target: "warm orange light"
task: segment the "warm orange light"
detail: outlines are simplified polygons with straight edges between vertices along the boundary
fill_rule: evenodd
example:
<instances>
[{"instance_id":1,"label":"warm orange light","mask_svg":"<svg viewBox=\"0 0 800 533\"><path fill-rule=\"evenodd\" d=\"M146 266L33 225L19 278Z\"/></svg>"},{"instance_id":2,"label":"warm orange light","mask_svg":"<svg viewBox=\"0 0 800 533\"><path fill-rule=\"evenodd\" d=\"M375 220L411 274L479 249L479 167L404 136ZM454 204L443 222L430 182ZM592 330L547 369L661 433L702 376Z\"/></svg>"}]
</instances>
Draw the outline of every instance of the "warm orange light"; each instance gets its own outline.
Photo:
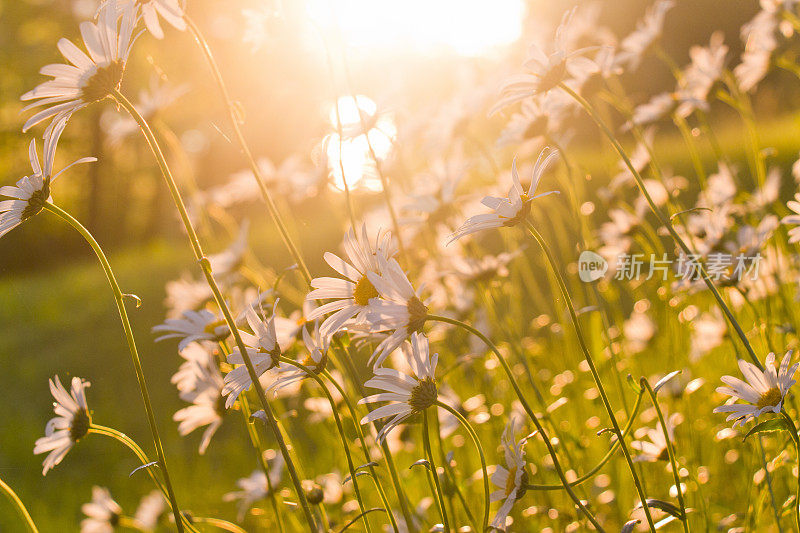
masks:
<instances>
[{"instance_id":1,"label":"warm orange light","mask_svg":"<svg viewBox=\"0 0 800 533\"><path fill-rule=\"evenodd\" d=\"M339 115L342 125L341 160L340 166L340 138L338 133L329 134L326 154L333 177L333 186L339 190L344 190L345 179L342 175L342 166L349 189L365 189L379 192L382 188L370 149L370 143L377 159L381 162L390 154L396 129L393 118L388 113L379 113L374 101L363 95L359 95L354 98L358 103L350 96L340 97L337 103ZM336 106L332 106L329 117L332 128L338 130ZM362 132L367 129L367 136Z\"/></svg>"},{"instance_id":2,"label":"warm orange light","mask_svg":"<svg viewBox=\"0 0 800 533\"><path fill-rule=\"evenodd\" d=\"M377 52L389 50L415 51L419 52L448 51L467 56L485 55L494 48L512 43L518 39L521 33L525 7L523 0L393 0L308 0L308 10L315 23L324 28L331 28L338 23L346 44Z\"/></svg>"}]
</instances>

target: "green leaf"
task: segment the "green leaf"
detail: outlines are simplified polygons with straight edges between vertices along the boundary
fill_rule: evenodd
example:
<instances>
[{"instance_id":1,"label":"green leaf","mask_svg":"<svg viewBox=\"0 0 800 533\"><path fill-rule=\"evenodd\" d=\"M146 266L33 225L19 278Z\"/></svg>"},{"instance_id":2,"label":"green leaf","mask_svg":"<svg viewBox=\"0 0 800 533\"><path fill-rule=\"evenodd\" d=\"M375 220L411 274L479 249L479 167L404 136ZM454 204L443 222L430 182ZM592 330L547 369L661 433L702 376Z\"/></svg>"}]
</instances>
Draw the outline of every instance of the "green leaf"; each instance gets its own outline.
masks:
<instances>
[{"instance_id":1,"label":"green leaf","mask_svg":"<svg viewBox=\"0 0 800 533\"><path fill-rule=\"evenodd\" d=\"M787 421L783 418L774 418L760 423L751 428L744 436L743 441L746 441L752 434L780 431L790 431Z\"/></svg>"}]
</instances>

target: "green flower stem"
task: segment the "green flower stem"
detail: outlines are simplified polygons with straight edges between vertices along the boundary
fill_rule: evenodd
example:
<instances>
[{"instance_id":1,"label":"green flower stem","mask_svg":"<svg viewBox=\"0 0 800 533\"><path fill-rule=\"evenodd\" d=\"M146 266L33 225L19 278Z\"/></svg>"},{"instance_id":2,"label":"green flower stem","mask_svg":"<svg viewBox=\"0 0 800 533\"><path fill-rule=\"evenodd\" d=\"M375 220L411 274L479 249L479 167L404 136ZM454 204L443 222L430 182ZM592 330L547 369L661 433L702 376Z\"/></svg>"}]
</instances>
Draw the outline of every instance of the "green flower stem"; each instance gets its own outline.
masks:
<instances>
[{"instance_id":1,"label":"green flower stem","mask_svg":"<svg viewBox=\"0 0 800 533\"><path fill-rule=\"evenodd\" d=\"M640 386L647 390L650 396L653 405L657 413L661 426L665 440L673 476L678 496L678 500L682 516L681 522L686 533L689 533L688 518L682 490L678 466L673 443L668 431L666 421L657 399L657 394L653 389L647 379L643 377L640 381Z\"/></svg>"},{"instance_id":2,"label":"green flower stem","mask_svg":"<svg viewBox=\"0 0 800 533\"><path fill-rule=\"evenodd\" d=\"M346 458L348 467L356 498L359 504L360 511L363 515L367 512L367 508L363 500L359 486L354 464L352 458L346 433L337 409L336 404L326 384L323 380L314 370L303 364L285 357L280 357L280 361L303 371L319 385L329 402L341 441ZM364 523L368 533L372 531L369 518L365 514Z\"/></svg>"},{"instance_id":3,"label":"green flower stem","mask_svg":"<svg viewBox=\"0 0 800 533\"><path fill-rule=\"evenodd\" d=\"M485 456L481 443L474 429L465 417L459 412L441 401L437 400L435 405L447 411L458 419L461 424L469 434L475 446L479 452L483 476L484 500L484 511L481 531L486 531L489 519L490 497L489 478Z\"/></svg>"},{"instance_id":4,"label":"green flower stem","mask_svg":"<svg viewBox=\"0 0 800 533\"><path fill-rule=\"evenodd\" d=\"M137 457L143 466L152 464L146 454L136 442L124 433L112 428L92 423L89 428L88 433L102 435L109 437L121 443L133 452ZM154 473L150 467L145 466L144 470L146 470L151 479L165 497L170 505L172 505L168 497L168 492L166 488ZM197 533L197 531L183 514L179 512L174 514L177 526L180 530L184 526L191 531Z\"/></svg>"},{"instance_id":5,"label":"green flower stem","mask_svg":"<svg viewBox=\"0 0 800 533\"><path fill-rule=\"evenodd\" d=\"M452 494L447 494L449 506L450 514L453 518L454 523L458 523L458 518L453 501L456 495L470 523L474 531L480 531L477 521L472 513L460 487L453 468L445 453L445 445L444 438L441 433L441 423L438 416L433 418L434 433L437 437L439 453L443 468L443 475L449 483L452 490Z\"/></svg>"},{"instance_id":6,"label":"green flower stem","mask_svg":"<svg viewBox=\"0 0 800 533\"><path fill-rule=\"evenodd\" d=\"M266 477L268 495L275 515L275 519L278 526L279 533L284 533L284 528L282 516L280 512L276 495L270 476L270 468L264 456L264 448L257 430L251 422L251 415L252 411L246 393L239 396L240 411L242 414L244 424L251 442L257 455L258 463ZM218 345L222 354L221 360L226 359L230 352L227 342L223 340Z\"/></svg>"},{"instance_id":7,"label":"green flower stem","mask_svg":"<svg viewBox=\"0 0 800 533\"><path fill-rule=\"evenodd\" d=\"M597 465L581 476L568 484L571 486L577 486L593 478L596 473L611 459L618 448L621 440L617 439ZM644 393L642 389L638 395L626 426L622 432L625 437L629 435L633 427L634 422L639 410ZM526 484L526 490L550 491L564 489L563 485L557 484Z\"/></svg>"},{"instance_id":8,"label":"green flower stem","mask_svg":"<svg viewBox=\"0 0 800 533\"><path fill-rule=\"evenodd\" d=\"M445 500L442 492L441 485L434 457L431 448L429 432L428 413L427 409L422 410L423 420L422 432L423 442L426 458L429 464L428 474L433 477L433 483L435 487L435 492L434 494L441 517L445 533L451 533L448 514L446 509Z\"/></svg>"},{"instance_id":9,"label":"green flower stem","mask_svg":"<svg viewBox=\"0 0 800 533\"><path fill-rule=\"evenodd\" d=\"M128 99L116 89L110 94L116 102L123 107L138 124L148 143L156 159L187 232L195 257L200 264L204 275L209 286L240 351L247 370L266 416L268 425L271 429L280 448L310 531L316 533L317 527L312 511L306 499L297 470L286 443L268 401L254 366L240 335L230 311L211 270L210 262L205 256L181 196L162 151L150 127Z\"/></svg>"},{"instance_id":10,"label":"green flower stem","mask_svg":"<svg viewBox=\"0 0 800 533\"><path fill-rule=\"evenodd\" d=\"M391 477L393 487L399 503L401 512L410 531L414 531L413 516L408 504L408 500L395 463L387 443L385 440L379 444ZM342 358L336 357L336 351L332 351L332 357L339 368L344 368L358 394L362 397L366 397L366 393L347 350L339 338L334 338L334 344L342 354ZM351 400L340 386L326 370L326 376L337 388L347 404L363 447L368 463L372 460L366 456L368 448L365 443L359 417L355 415L357 411ZM372 427L377 429L376 421L372 421ZM395 524L393 513L387 511L392 517L393 524ZM374 469L370 466L370 472L374 475Z\"/></svg>"},{"instance_id":11,"label":"green flower stem","mask_svg":"<svg viewBox=\"0 0 800 533\"><path fill-rule=\"evenodd\" d=\"M234 533L247 533L247 531L235 524L225 520L207 517L197 517L193 516L192 519L194 523L201 523L210 525L222 530Z\"/></svg>"},{"instance_id":12,"label":"green flower stem","mask_svg":"<svg viewBox=\"0 0 800 533\"><path fill-rule=\"evenodd\" d=\"M236 139L250 166L256 180L263 199L267 205L270 214L280 233L282 240L298 266L306 282L310 284L311 278L310 273L297 246L292 239L268 188L259 166L254 158L241 129L242 118L240 108L236 106L231 98L211 50L202 33L192 19L184 15L185 20L197 43L204 55L211 69L229 114Z\"/></svg>"},{"instance_id":13,"label":"green flower stem","mask_svg":"<svg viewBox=\"0 0 800 533\"><path fill-rule=\"evenodd\" d=\"M269 496L271 505L273 509L279 533L283 533L284 529L282 516L279 509L275 491L270 475L270 469L264 457L264 452L263 445L255 427L250 421L251 411L246 395L242 394L239 399L244 423L251 441L258 455L258 461L260 466L266 477Z\"/></svg>"},{"instance_id":14,"label":"green flower stem","mask_svg":"<svg viewBox=\"0 0 800 533\"><path fill-rule=\"evenodd\" d=\"M32 533L38 533L38 530L31 516L22 501L9 485L0 478L0 490L7 498L11 504L16 510L22 521L26 525L28 530Z\"/></svg>"},{"instance_id":15,"label":"green flower stem","mask_svg":"<svg viewBox=\"0 0 800 533\"><path fill-rule=\"evenodd\" d=\"M781 414L790 426L790 434L795 446L796 455L799 463L800 463L800 438L798 435L797 429L792 419L784 409L782 409ZM793 504L795 517L795 526L797 531L800 531L800 470L799 468L797 479L795 496L795 500Z\"/></svg>"},{"instance_id":16,"label":"green flower stem","mask_svg":"<svg viewBox=\"0 0 800 533\"><path fill-rule=\"evenodd\" d=\"M565 475L555 450L544 428L522 392L511 368L494 343L478 330L466 323L448 317L436 315L427 315L426 320L434 321L451 324L462 328L477 337L487 345L497 358L524 409L534 424L546 447L553 462L553 466L562 484L563 488L576 505L592 524L597 531L604 532L604 529L575 493Z\"/></svg>"},{"instance_id":17,"label":"green flower stem","mask_svg":"<svg viewBox=\"0 0 800 533\"><path fill-rule=\"evenodd\" d=\"M612 425L614 432L617 436L642 504L651 531L655 531L655 526L647 502L647 496L638 475L630 453L600 377L593 359L586 343L573 303L566 286L565 282L550 248L542 236L530 222L526 220L527 228L545 253L549 266L556 278L560 291L565 302L582 351L600 395Z\"/></svg>"},{"instance_id":18,"label":"green flower stem","mask_svg":"<svg viewBox=\"0 0 800 533\"><path fill-rule=\"evenodd\" d=\"M619 142L606 124L599 116L589 102L562 82L559 87L566 92L579 103L590 116L609 140L632 174L642 194L661 225L665 227L674 241L685 254L690 256L695 255L676 231L669 218L662 213L655 203L644 185L643 180ZM756 355L744 332L709 276L704 266L700 263L699 268L702 279L710 290L727 319L734 328L746 349L751 360L758 368L763 370L763 366Z\"/></svg>"},{"instance_id":19,"label":"green flower stem","mask_svg":"<svg viewBox=\"0 0 800 533\"><path fill-rule=\"evenodd\" d=\"M142 367L131 326L124 303L124 295L121 290L109 263L101 247L87 229L71 215L59 207L49 202L45 202L43 208L58 216L79 232L95 253L104 271L112 290L130 353L156 451L160 469L162 470L169 501L173 511L179 533L183 531L183 527L180 517L180 511L169 475L165 457Z\"/></svg>"}]
</instances>

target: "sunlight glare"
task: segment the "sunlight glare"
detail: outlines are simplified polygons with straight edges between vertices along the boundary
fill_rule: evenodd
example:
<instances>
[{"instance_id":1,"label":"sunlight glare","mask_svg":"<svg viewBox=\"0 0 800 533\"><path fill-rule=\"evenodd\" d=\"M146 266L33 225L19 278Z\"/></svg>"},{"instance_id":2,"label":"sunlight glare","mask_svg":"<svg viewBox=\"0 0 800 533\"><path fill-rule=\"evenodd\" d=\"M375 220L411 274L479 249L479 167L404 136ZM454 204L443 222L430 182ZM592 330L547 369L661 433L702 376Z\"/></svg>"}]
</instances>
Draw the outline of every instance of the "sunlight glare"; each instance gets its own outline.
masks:
<instances>
[{"instance_id":1,"label":"sunlight glare","mask_svg":"<svg viewBox=\"0 0 800 533\"><path fill-rule=\"evenodd\" d=\"M340 97L336 103L342 124L343 140L341 144L341 167L340 158L339 136L337 132L328 136L326 154L333 177L333 186L340 191L345 190L342 166L350 189L364 189L375 192L382 190L381 182L376 170L374 162L370 153L367 138L363 133L359 111L368 130L367 135L377 158L382 161L390 154L396 132L396 128L393 118L387 113L378 113L376 103L366 96L359 95L354 98L350 96ZM332 106L329 115L330 125L337 130L337 108Z\"/></svg>"},{"instance_id":2,"label":"sunlight glare","mask_svg":"<svg viewBox=\"0 0 800 533\"><path fill-rule=\"evenodd\" d=\"M413 0L401 2L386 0L308 0L308 11L313 20L323 28L333 28L336 22L331 15L331 6L336 10L339 25L347 45L376 51L397 50L424 52L447 50L466 56L484 56L495 48L515 42L521 35L525 4L523 0Z\"/></svg>"}]
</instances>

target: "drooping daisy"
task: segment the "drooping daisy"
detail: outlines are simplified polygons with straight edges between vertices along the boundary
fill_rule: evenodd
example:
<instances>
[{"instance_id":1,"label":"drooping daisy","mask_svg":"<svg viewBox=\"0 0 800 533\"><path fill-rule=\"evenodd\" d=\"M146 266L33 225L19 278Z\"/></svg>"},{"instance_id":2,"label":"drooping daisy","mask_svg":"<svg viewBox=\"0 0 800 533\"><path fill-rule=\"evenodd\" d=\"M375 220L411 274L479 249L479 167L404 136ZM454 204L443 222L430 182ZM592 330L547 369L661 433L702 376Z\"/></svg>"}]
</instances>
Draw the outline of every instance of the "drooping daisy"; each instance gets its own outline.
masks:
<instances>
[{"instance_id":1,"label":"drooping daisy","mask_svg":"<svg viewBox=\"0 0 800 533\"><path fill-rule=\"evenodd\" d=\"M94 157L81 158L67 166L53 176L53 166L58 140L66 125L66 120L62 120L57 123L45 134L43 158L41 166L34 139L29 146L29 158L33 174L21 178L14 186L6 186L0 187L0 195L10 199L0 201L0 238L4 235L30 218L41 212L46 201L51 200L50 189L52 181L69 168L76 164L97 161Z\"/></svg>"},{"instance_id":2,"label":"drooping daisy","mask_svg":"<svg viewBox=\"0 0 800 533\"><path fill-rule=\"evenodd\" d=\"M210 311L204 309L199 311L187 310L182 313L183 319L166 319L164 323L155 326L150 330L154 333L162 332L166 333L155 339L156 342L171 338L180 338L178 349L182 350L192 342L206 340L217 342L224 340L230 334L230 330L225 321Z\"/></svg>"},{"instance_id":3,"label":"drooping daisy","mask_svg":"<svg viewBox=\"0 0 800 533\"><path fill-rule=\"evenodd\" d=\"M42 106L47 107L28 118L23 127L23 131L51 117L55 117L54 122L69 117L76 111L92 103L102 100L119 87L123 76L126 62L135 39L132 34L137 20L137 11L134 3L130 2L123 6L118 6L116 0L110 0L99 9L97 23L85 21L79 26L88 55L66 38L59 39L58 46L61 53L72 64L51 64L42 68L39 73L54 77L21 96L22 101L39 100L25 107L23 111Z\"/></svg>"},{"instance_id":4,"label":"drooping daisy","mask_svg":"<svg viewBox=\"0 0 800 533\"><path fill-rule=\"evenodd\" d=\"M366 312L371 299L377 297L378 293L368 276L369 273L380 274L379 258L388 259L397 254L389 232L379 232L374 243L368 238L366 225L362 225L361 231L357 233L352 229L346 234L343 243L348 262L328 251L324 256L325 261L344 278L322 277L313 279L311 284L314 289L307 295L307 299L332 299L334 300L315 309L307 316L307 320L313 320L333 312L323 323L320 329L323 336L328 337L333 335L352 319L357 323L363 323L366 317Z\"/></svg>"},{"instance_id":5,"label":"drooping daisy","mask_svg":"<svg viewBox=\"0 0 800 533\"><path fill-rule=\"evenodd\" d=\"M729 403L715 408L713 412L719 412L730 413L725 421L734 421L734 427L741 425L753 419L766 412L780 413L783 405L783 400L791 387L796 382L792 378L800 363L796 363L789 368L792 351L786 353L781 362L778 371L775 367L775 355L771 352L767 355L765 363L765 370L762 371L752 363L739 359L739 367L747 382L731 376L722 376L722 381L729 386L716 388L717 392L728 395L733 399L741 399L748 403Z\"/></svg>"},{"instance_id":6,"label":"drooping daisy","mask_svg":"<svg viewBox=\"0 0 800 533\"><path fill-rule=\"evenodd\" d=\"M239 332L248 354L257 374L261 376L266 372L276 367L280 364L279 358L282 354L281 348L278 342L275 323L278 301L276 300L273 307L272 315L265 322L260 318L253 307L249 307L245 312L247 321L254 335L243 331ZM227 359L230 364L240 365L226 374L224 381L223 395L227 396L225 407L230 408L242 392L248 389L253 383L238 346L237 345Z\"/></svg>"},{"instance_id":7,"label":"drooping daisy","mask_svg":"<svg viewBox=\"0 0 800 533\"><path fill-rule=\"evenodd\" d=\"M642 453L634 457L634 461L648 462L669 461L669 455L668 446L660 420L654 428L647 428L645 434L650 441L640 440L631 441L631 448L637 450ZM675 425L679 415L674 414L665 418L667 432L670 442L674 443L675 439L674 433Z\"/></svg>"},{"instance_id":8,"label":"drooping daisy","mask_svg":"<svg viewBox=\"0 0 800 533\"><path fill-rule=\"evenodd\" d=\"M86 401L85 390L91 383L73 376L69 393L62 385L57 375L49 383L51 393L55 399L54 406L54 411L57 416L48 421L45 430L45 437L37 439L33 453L38 454L50 452L43 463L43 475L60 463L73 446L77 442L88 433L91 423L91 419Z\"/></svg>"},{"instance_id":9,"label":"drooping daisy","mask_svg":"<svg viewBox=\"0 0 800 533\"><path fill-rule=\"evenodd\" d=\"M108 489L102 487L94 486L92 489L92 501L83 505L80 510L87 516L81 522L81 533L112 533L119 524L122 514L122 509L117 502L113 500Z\"/></svg>"},{"instance_id":10,"label":"drooping daisy","mask_svg":"<svg viewBox=\"0 0 800 533\"><path fill-rule=\"evenodd\" d=\"M774 12L766 10L760 10L753 19L743 25L740 32L741 39L745 44L745 49L741 57L741 63L734 68L734 74L741 90L747 92L755 88L769 71L771 56L779 44L777 36L779 25L779 19Z\"/></svg>"},{"instance_id":11,"label":"drooping daisy","mask_svg":"<svg viewBox=\"0 0 800 533\"><path fill-rule=\"evenodd\" d=\"M522 222L529 213L532 201L541 197L558 192L559 191L550 191L533 196L537 188L543 174L550 164L558 155L558 151L545 148L540 154L534 167L530 186L527 191L523 190L517 171L515 158L512 164L512 173L513 185L509 190L507 198L503 198L488 196L482 199L483 205L493 210L493 213L482 214L471 217L451 235L450 243L464 236L488 229L513 226Z\"/></svg>"},{"instance_id":12,"label":"drooping daisy","mask_svg":"<svg viewBox=\"0 0 800 533\"><path fill-rule=\"evenodd\" d=\"M302 334L307 353L301 363L317 374L321 372L325 369L328 358L327 353L330 339L321 335L319 324L317 321L313 337L306 328L302 328ZM281 389L308 377L306 371L287 363L281 362L276 369L276 379L269 385L269 390L277 391Z\"/></svg>"},{"instance_id":13,"label":"drooping daisy","mask_svg":"<svg viewBox=\"0 0 800 533\"><path fill-rule=\"evenodd\" d=\"M501 442L505 457L505 466L497 465L495 472L491 476L492 483L501 488L491 493L490 501L504 501L490 525L494 528L505 530L506 519L516 501L524 495L527 479L526 462L524 458L525 452L523 448L526 440L515 441L515 435L517 431L517 420L512 415L502 435Z\"/></svg>"},{"instance_id":14,"label":"drooping daisy","mask_svg":"<svg viewBox=\"0 0 800 533\"><path fill-rule=\"evenodd\" d=\"M238 515L237 519L241 522L252 505L259 500L265 498L269 495L269 485L275 490L280 482L283 474L284 462L283 455L278 452L269 463L269 484L265 473L261 470L254 471L248 478L242 478L237 481L237 485L241 490L228 493L223 496L223 501L235 501L239 500L238 509Z\"/></svg>"},{"instance_id":15,"label":"drooping daisy","mask_svg":"<svg viewBox=\"0 0 800 533\"><path fill-rule=\"evenodd\" d=\"M367 318L370 328L374 331L391 333L379 343L370 359L370 363L377 367L381 365L388 355L401 345L409 335L421 332L428 314L427 303L420 298L420 291L414 289L403 270L395 259L379 258L381 275L372 272L367 273L380 298L371 298Z\"/></svg>"},{"instance_id":16,"label":"drooping daisy","mask_svg":"<svg viewBox=\"0 0 800 533\"><path fill-rule=\"evenodd\" d=\"M374 377L366 382L364 386L386 391L361 399L358 404L386 401L391 402L373 410L360 421L362 425L384 418L392 417L377 434L378 443L382 443L390 432L409 417L422 411L435 404L438 394L435 378L435 372L438 361L438 353L430 356L428 340L424 335L416 333L411 336L410 345L404 345L409 364L414 375L410 376L389 368L374 368Z\"/></svg>"},{"instance_id":17,"label":"drooping daisy","mask_svg":"<svg viewBox=\"0 0 800 533\"><path fill-rule=\"evenodd\" d=\"M204 454L213 436L222 423L225 410L223 391L224 381L213 354L194 342L180 353L186 360L171 380L179 389L181 399L193 404L181 409L174 414L173 419L179 423L178 430L181 436L185 436L197 429L204 426L208 426L202 436L199 450L199 454Z\"/></svg>"},{"instance_id":18,"label":"drooping daisy","mask_svg":"<svg viewBox=\"0 0 800 533\"><path fill-rule=\"evenodd\" d=\"M155 489L142 498L134 516L134 521L137 527L145 531L153 531L168 514L168 510L163 495L159 490Z\"/></svg>"},{"instance_id":19,"label":"drooping daisy","mask_svg":"<svg viewBox=\"0 0 800 533\"><path fill-rule=\"evenodd\" d=\"M570 24L575 9L565 13L555 35L553 50L549 55L545 53L535 45L531 45L528 51L528 57L524 65L528 72L510 78L503 88L500 100L490 111L491 114L515 102L522 100L539 93L546 93L571 76L578 79L586 79L589 75L598 71L599 67L591 60L581 55L597 47L584 48L571 51L567 49L567 29Z\"/></svg>"}]
</instances>

